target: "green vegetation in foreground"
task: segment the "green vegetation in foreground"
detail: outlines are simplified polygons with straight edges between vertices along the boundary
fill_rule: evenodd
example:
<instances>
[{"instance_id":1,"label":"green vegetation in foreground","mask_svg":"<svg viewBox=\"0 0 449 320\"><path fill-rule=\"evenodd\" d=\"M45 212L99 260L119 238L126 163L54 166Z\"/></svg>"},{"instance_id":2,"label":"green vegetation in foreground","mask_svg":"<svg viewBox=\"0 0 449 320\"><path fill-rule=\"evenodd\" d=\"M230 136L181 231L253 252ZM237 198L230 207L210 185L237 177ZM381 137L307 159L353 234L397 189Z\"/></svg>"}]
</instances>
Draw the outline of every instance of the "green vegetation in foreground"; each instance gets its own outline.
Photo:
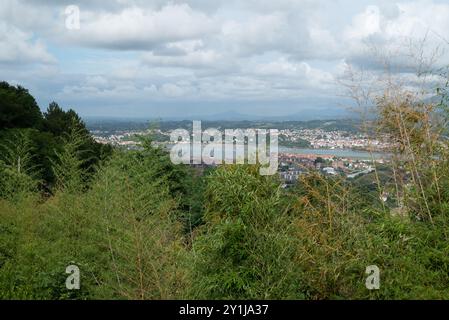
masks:
<instances>
[{"instance_id":1,"label":"green vegetation in foreground","mask_svg":"<svg viewBox=\"0 0 449 320\"><path fill-rule=\"evenodd\" d=\"M200 174L191 168L173 165L165 151L152 146L150 139L142 139L143 150L130 151L114 150L103 154L100 149L90 150L94 146L74 112L70 122L62 124L68 113L54 107L40 118L26 90L1 84L1 145L7 152L1 152L0 181L0 299L449 299L449 228L449 159L443 150L429 163L430 142L422 139L427 131L416 130L425 117L402 106L401 114L409 114L414 129L408 140L411 144L402 146L406 152L414 152L414 162L401 162L401 170L393 170L394 180L387 168L379 168L378 173L351 183L339 178L327 178L317 174L304 175L295 188L284 190L276 176L260 176L257 166L223 166ZM65 268L71 264L79 265L81 272L81 290L71 292L65 288ZM365 286L365 267L375 264L381 269L381 288L370 292ZM38 151L35 136L55 139L48 148ZM393 120L397 107L381 104L382 112ZM378 193L396 194L391 203L381 201ZM383 122L378 125L394 134L395 123ZM415 185L410 175L421 182ZM49 117L56 112L60 117Z\"/></svg>"},{"instance_id":2,"label":"green vegetation in foreground","mask_svg":"<svg viewBox=\"0 0 449 320\"><path fill-rule=\"evenodd\" d=\"M278 139L279 139L279 145L284 147L297 148L309 148L311 147L311 143L308 141L300 138L296 138L298 139L294 141L288 139L286 136L281 134Z\"/></svg>"}]
</instances>

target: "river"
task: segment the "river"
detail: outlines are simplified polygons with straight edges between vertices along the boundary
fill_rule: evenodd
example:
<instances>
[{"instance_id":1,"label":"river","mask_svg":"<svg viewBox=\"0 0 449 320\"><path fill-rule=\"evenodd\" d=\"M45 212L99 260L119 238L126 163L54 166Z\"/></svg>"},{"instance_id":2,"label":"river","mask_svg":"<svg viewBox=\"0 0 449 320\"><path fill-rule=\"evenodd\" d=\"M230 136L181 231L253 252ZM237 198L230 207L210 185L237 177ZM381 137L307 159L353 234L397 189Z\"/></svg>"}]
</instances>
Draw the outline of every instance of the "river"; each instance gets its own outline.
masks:
<instances>
[{"instance_id":1,"label":"river","mask_svg":"<svg viewBox=\"0 0 449 320\"><path fill-rule=\"evenodd\" d=\"M366 151L360 151L348 149L319 149L303 148L299 148L287 147L279 146L279 153L284 153L308 155L326 155L339 157L344 158L358 159L362 159L371 160L372 158L377 159L386 159L390 157L388 153L375 152L371 153ZM172 144L168 144L165 146L169 151L174 145Z\"/></svg>"},{"instance_id":2,"label":"river","mask_svg":"<svg viewBox=\"0 0 449 320\"><path fill-rule=\"evenodd\" d=\"M386 153L375 152L371 153L366 151L359 151L348 149L321 149L299 148L285 147L279 146L279 153L303 154L316 155L328 155L345 158L368 159L383 159L388 158L388 154Z\"/></svg>"}]
</instances>

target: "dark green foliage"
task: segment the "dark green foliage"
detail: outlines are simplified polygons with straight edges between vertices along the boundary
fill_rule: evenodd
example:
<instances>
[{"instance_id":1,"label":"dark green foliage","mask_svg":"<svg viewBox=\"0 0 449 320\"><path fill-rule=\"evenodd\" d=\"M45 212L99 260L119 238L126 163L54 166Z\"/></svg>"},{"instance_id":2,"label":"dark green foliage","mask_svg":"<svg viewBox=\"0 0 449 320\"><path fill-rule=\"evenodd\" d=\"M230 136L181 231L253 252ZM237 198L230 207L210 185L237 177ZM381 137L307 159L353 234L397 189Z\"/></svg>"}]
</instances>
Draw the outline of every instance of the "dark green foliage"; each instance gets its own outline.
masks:
<instances>
[{"instance_id":1,"label":"dark green foliage","mask_svg":"<svg viewBox=\"0 0 449 320\"><path fill-rule=\"evenodd\" d=\"M83 193L83 186L79 183L79 171L70 166L62 166L59 170L64 171L64 180L68 182L52 197L42 204L36 199L25 199L13 207L0 200L0 237L6 245L0 247L0 298L13 299L77 299L94 298L143 299L172 298L182 294L183 278L181 270L176 269L183 260L182 233L176 218L177 202L170 196L169 183L164 176L159 177L150 157L142 158L140 152L130 153L118 152L98 173L91 183L91 188ZM70 291L65 288L65 267L74 263L81 269L81 291Z\"/></svg>"},{"instance_id":2,"label":"dark green foliage","mask_svg":"<svg viewBox=\"0 0 449 320\"><path fill-rule=\"evenodd\" d=\"M260 176L257 167L222 167L208 177L208 185L206 191L206 201L205 224L201 229L201 233L193 244L194 268L191 291L194 298L223 299L248 299L305 298L301 288L303 273L294 260L294 240L290 236L290 224L282 207L279 182L274 179Z\"/></svg>"},{"instance_id":3,"label":"dark green foliage","mask_svg":"<svg viewBox=\"0 0 449 320\"><path fill-rule=\"evenodd\" d=\"M300 138L296 138L298 139L294 141L290 141L286 136L281 134L280 136L279 134L279 145L287 147L298 148L307 148L311 147L311 143L308 141Z\"/></svg>"},{"instance_id":4,"label":"dark green foliage","mask_svg":"<svg viewBox=\"0 0 449 320\"><path fill-rule=\"evenodd\" d=\"M0 299L403 299L449 299L449 163L445 147L435 151L437 143L428 146L429 155L421 150L422 142L429 143L423 133L416 138L417 144L403 146L416 157L412 163L407 157L398 167L378 165L376 172L347 181L340 177L326 177L317 173L304 174L295 188L284 190L276 177L260 176L258 166L234 165L205 170L172 164L166 151L153 146L151 136L140 139L142 148L136 151L113 150L95 143L79 117L72 111L64 111L54 102L42 118L32 97L25 90L2 83L0 87L0 122L0 295ZM370 291L365 288L365 267L376 264L381 270L381 285L379 290ZM79 266L81 273L81 291L71 291L65 287L66 267L72 264ZM387 193L390 199L384 202L380 196Z\"/></svg>"},{"instance_id":5,"label":"dark green foliage","mask_svg":"<svg viewBox=\"0 0 449 320\"><path fill-rule=\"evenodd\" d=\"M3 299L148 299L171 298L246 299L376 299L449 298L447 291L449 264L448 219L443 215L436 216L433 225L374 208L359 196L357 190L337 178L326 178L316 175L305 176L298 188L285 192L275 178L260 176L256 166L233 166L221 167L203 176L195 175L176 166L161 164L168 159L162 151L147 145L144 150L127 152L117 151L112 158L103 163L85 191L82 183L63 188L44 202L28 191L23 196L12 201L0 200L0 292ZM65 267L73 263L81 267L82 289L76 292L65 289ZM381 290L370 291L365 288L365 267L374 264L381 268ZM197 211L201 222L186 226L183 218L189 217L186 209ZM59 170L68 169L66 175L78 177L78 171L63 165ZM159 171L161 167L170 170L181 170L182 174ZM181 177L190 182L180 189ZM195 184L201 192L188 189Z\"/></svg>"},{"instance_id":6,"label":"dark green foliage","mask_svg":"<svg viewBox=\"0 0 449 320\"><path fill-rule=\"evenodd\" d=\"M56 136L61 136L70 132L71 129L76 129L80 130L82 134L88 135L89 133L81 119L72 109L65 111L55 102L51 102L47 110L44 114L45 122L44 120L43 127L44 131L49 132Z\"/></svg>"},{"instance_id":7,"label":"dark green foliage","mask_svg":"<svg viewBox=\"0 0 449 320\"><path fill-rule=\"evenodd\" d=\"M143 137L138 137L144 150L137 155L143 161L148 162L148 165L155 169L157 173L157 177L166 179L169 183L168 188L172 197L177 198L181 209L179 213L178 218L183 224L186 233L191 232L193 228L202 223L204 195L206 184L201 172L195 170L181 165L174 165L171 161L167 152L161 148L153 146L153 136L147 136Z\"/></svg>"},{"instance_id":8,"label":"dark green foliage","mask_svg":"<svg viewBox=\"0 0 449 320\"><path fill-rule=\"evenodd\" d=\"M42 180L40 187L42 191L49 192L55 182L54 172L52 168L52 162L56 161L56 154L61 151L65 140L75 129L81 137L83 142L79 149L83 150L82 165L88 175L92 175L99 161L109 156L112 151L112 147L99 144L94 141L81 118L72 110L65 111L55 102L51 103L46 112L42 114L34 98L24 88L11 86L3 81L0 85L0 145L19 143L13 140L19 135L26 135L33 151L32 164L36 170L35 174Z\"/></svg>"},{"instance_id":9,"label":"dark green foliage","mask_svg":"<svg viewBox=\"0 0 449 320\"><path fill-rule=\"evenodd\" d=\"M44 114L43 128L44 132L52 134L59 146L54 149L50 157L56 159L54 155L56 149L56 154L61 151L61 146L66 142L67 138L75 132L80 140L80 143L77 147L78 150L82 150L82 154L78 155L81 161L81 168L87 171L83 180L86 180L86 176L93 173L96 165L103 159L112 153L112 147L102 145L94 141L81 118L71 109L67 111L62 110L57 103L52 102Z\"/></svg>"},{"instance_id":10,"label":"dark green foliage","mask_svg":"<svg viewBox=\"0 0 449 320\"><path fill-rule=\"evenodd\" d=\"M8 128L39 128L42 124L42 115L38 106L34 98L30 95L26 89L20 86L14 87L5 82L0 82L0 130Z\"/></svg>"},{"instance_id":11,"label":"dark green foliage","mask_svg":"<svg viewBox=\"0 0 449 320\"><path fill-rule=\"evenodd\" d=\"M0 144L0 198L4 198L10 200L19 199L23 196L36 191L39 184L38 177L38 170L34 162L34 149L30 135L34 132L31 130L14 130L11 134L8 139L3 139Z\"/></svg>"}]
</instances>

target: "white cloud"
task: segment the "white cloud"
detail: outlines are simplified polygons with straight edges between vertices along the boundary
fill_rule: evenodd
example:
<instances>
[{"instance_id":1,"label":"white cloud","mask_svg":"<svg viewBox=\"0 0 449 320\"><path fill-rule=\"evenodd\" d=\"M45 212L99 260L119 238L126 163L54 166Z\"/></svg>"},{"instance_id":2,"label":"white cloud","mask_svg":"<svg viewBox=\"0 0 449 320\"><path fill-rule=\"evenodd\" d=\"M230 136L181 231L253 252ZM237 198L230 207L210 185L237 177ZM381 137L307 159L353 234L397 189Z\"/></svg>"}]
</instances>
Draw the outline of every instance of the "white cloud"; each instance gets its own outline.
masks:
<instances>
[{"instance_id":1,"label":"white cloud","mask_svg":"<svg viewBox=\"0 0 449 320\"><path fill-rule=\"evenodd\" d=\"M338 89L334 79L342 75L345 64L353 64L379 70L382 66L375 54L392 55L399 74L413 83L413 77L408 77L414 60L407 53L405 44L415 43L427 34L429 48L443 43L449 29L449 3L427 0L398 1L368 0L313 1L309 0L227 0L207 1L195 0L148 0L77 1L81 11L81 30L65 30L64 25L64 8L73 2L69 0L3 0L0 5L0 70L5 78L48 87L44 91L59 99L68 99L75 104L138 104L144 105L153 101L174 101L181 105L186 101L252 101L256 104L266 100L314 101L319 97L326 97L333 104ZM24 72L14 72L18 63L52 64L56 61L49 52L53 53L59 60L60 69L51 68L41 73L33 73L34 80ZM442 64L449 64L449 53L441 57ZM377 49L377 53L369 50L368 43Z\"/></svg>"},{"instance_id":2,"label":"white cloud","mask_svg":"<svg viewBox=\"0 0 449 320\"><path fill-rule=\"evenodd\" d=\"M26 33L14 27L8 25L3 22L0 22L0 63L54 63L55 60L47 51L44 44L38 40L34 40L32 34Z\"/></svg>"},{"instance_id":3,"label":"white cloud","mask_svg":"<svg viewBox=\"0 0 449 320\"><path fill-rule=\"evenodd\" d=\"M266 63L261 63L256 66L255 70L256 74L267 76L301 77L306 80L311 81L330 81L332 78L331 74L315 68L312 68L308 63L304 62L294 62L288 61L284 56L274 61Z\"/></svg>"},{"instance_id":4,"label":"white cloud","mask_svg":"<svg viewBox=\"0 0 449 320\"><path fill-rule=\"evenodd\" d=\"M447 46L448 42L443 39L449 29L449 4L439 4L428 1L416 1L414 2L401 2L387 6L381 6L371 5L366 7L364 11L354 16L351 23L343 31L342 41L344 56L349 60L353 59L359 64L363 64L381 67L379 62L374 59L389 59L398 65L398 71L403 71L403 67L412 66L415 62L410 56L420 49L415 47L425 38L425 55L432 55L431 51L442 45ZM449 62L448 52L439 59L444 64Z\"/></svg>"},{"instance_id":5,"label":"white cloud","mask_svg":"<svg viewBox=\"0 0 449 320\"><path fill-rule=\"evenodd\" d=\"M223 61L224 55L211 49L204 48L203 42L199 40L194 41L189 41L173 42L168 44L162 49L143 54L142 57L142 61L146 64L157 66L192 68L204 68L202 67L214 68L218 67Z\"/></svg>"},{"instance_id":6,"label":"white cloud","mask_svg":"<svg viewBox=\"0 0 449 320\"><path fill-rule=\"evenodd\" d=\"M178 5L167 5L158 10L135 7L127 8L119 12L108 12L82 11L81 28L78 32L66 32L67 41L90 46L122 50L143 50L152 49L164 44L175 41L190 39L197 39L208 33L213 31L215 27L213 19L202 13L194 11L186 4Z\"/></svg>"}]
</instances>

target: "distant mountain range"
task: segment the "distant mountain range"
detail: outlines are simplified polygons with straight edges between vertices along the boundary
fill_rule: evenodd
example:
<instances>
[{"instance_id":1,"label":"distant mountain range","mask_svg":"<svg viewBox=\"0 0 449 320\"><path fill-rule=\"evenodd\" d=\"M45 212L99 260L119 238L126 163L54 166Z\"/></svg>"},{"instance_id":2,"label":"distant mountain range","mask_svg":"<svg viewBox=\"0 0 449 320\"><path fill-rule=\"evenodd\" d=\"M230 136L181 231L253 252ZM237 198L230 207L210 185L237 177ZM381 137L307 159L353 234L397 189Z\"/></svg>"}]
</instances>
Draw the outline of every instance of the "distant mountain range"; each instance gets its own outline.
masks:
<instances>
[{"instance_id":1,"label":"distant mountain range","mask_svg":"<svg viewBox=\"0 0 449 320\"><path fill-rule=\"evenodd\" d=\"M244 120L253 121L298 121L321 120L352 119L357 119L358 117L356 113L340 109L332 108L328 108L326 109L306 109L300 112L292 114L275 116L271 115L253 115L240 113L235 111L231 111L208 115L195 115L175 116L156 118L144 117L140 118L112 117L88 117L84 118L89 122L91 121L108 120L115 120L139 121L148 120L171 121L193 120L212 121L246 121Z\"/></svg>"}]
</instances>

